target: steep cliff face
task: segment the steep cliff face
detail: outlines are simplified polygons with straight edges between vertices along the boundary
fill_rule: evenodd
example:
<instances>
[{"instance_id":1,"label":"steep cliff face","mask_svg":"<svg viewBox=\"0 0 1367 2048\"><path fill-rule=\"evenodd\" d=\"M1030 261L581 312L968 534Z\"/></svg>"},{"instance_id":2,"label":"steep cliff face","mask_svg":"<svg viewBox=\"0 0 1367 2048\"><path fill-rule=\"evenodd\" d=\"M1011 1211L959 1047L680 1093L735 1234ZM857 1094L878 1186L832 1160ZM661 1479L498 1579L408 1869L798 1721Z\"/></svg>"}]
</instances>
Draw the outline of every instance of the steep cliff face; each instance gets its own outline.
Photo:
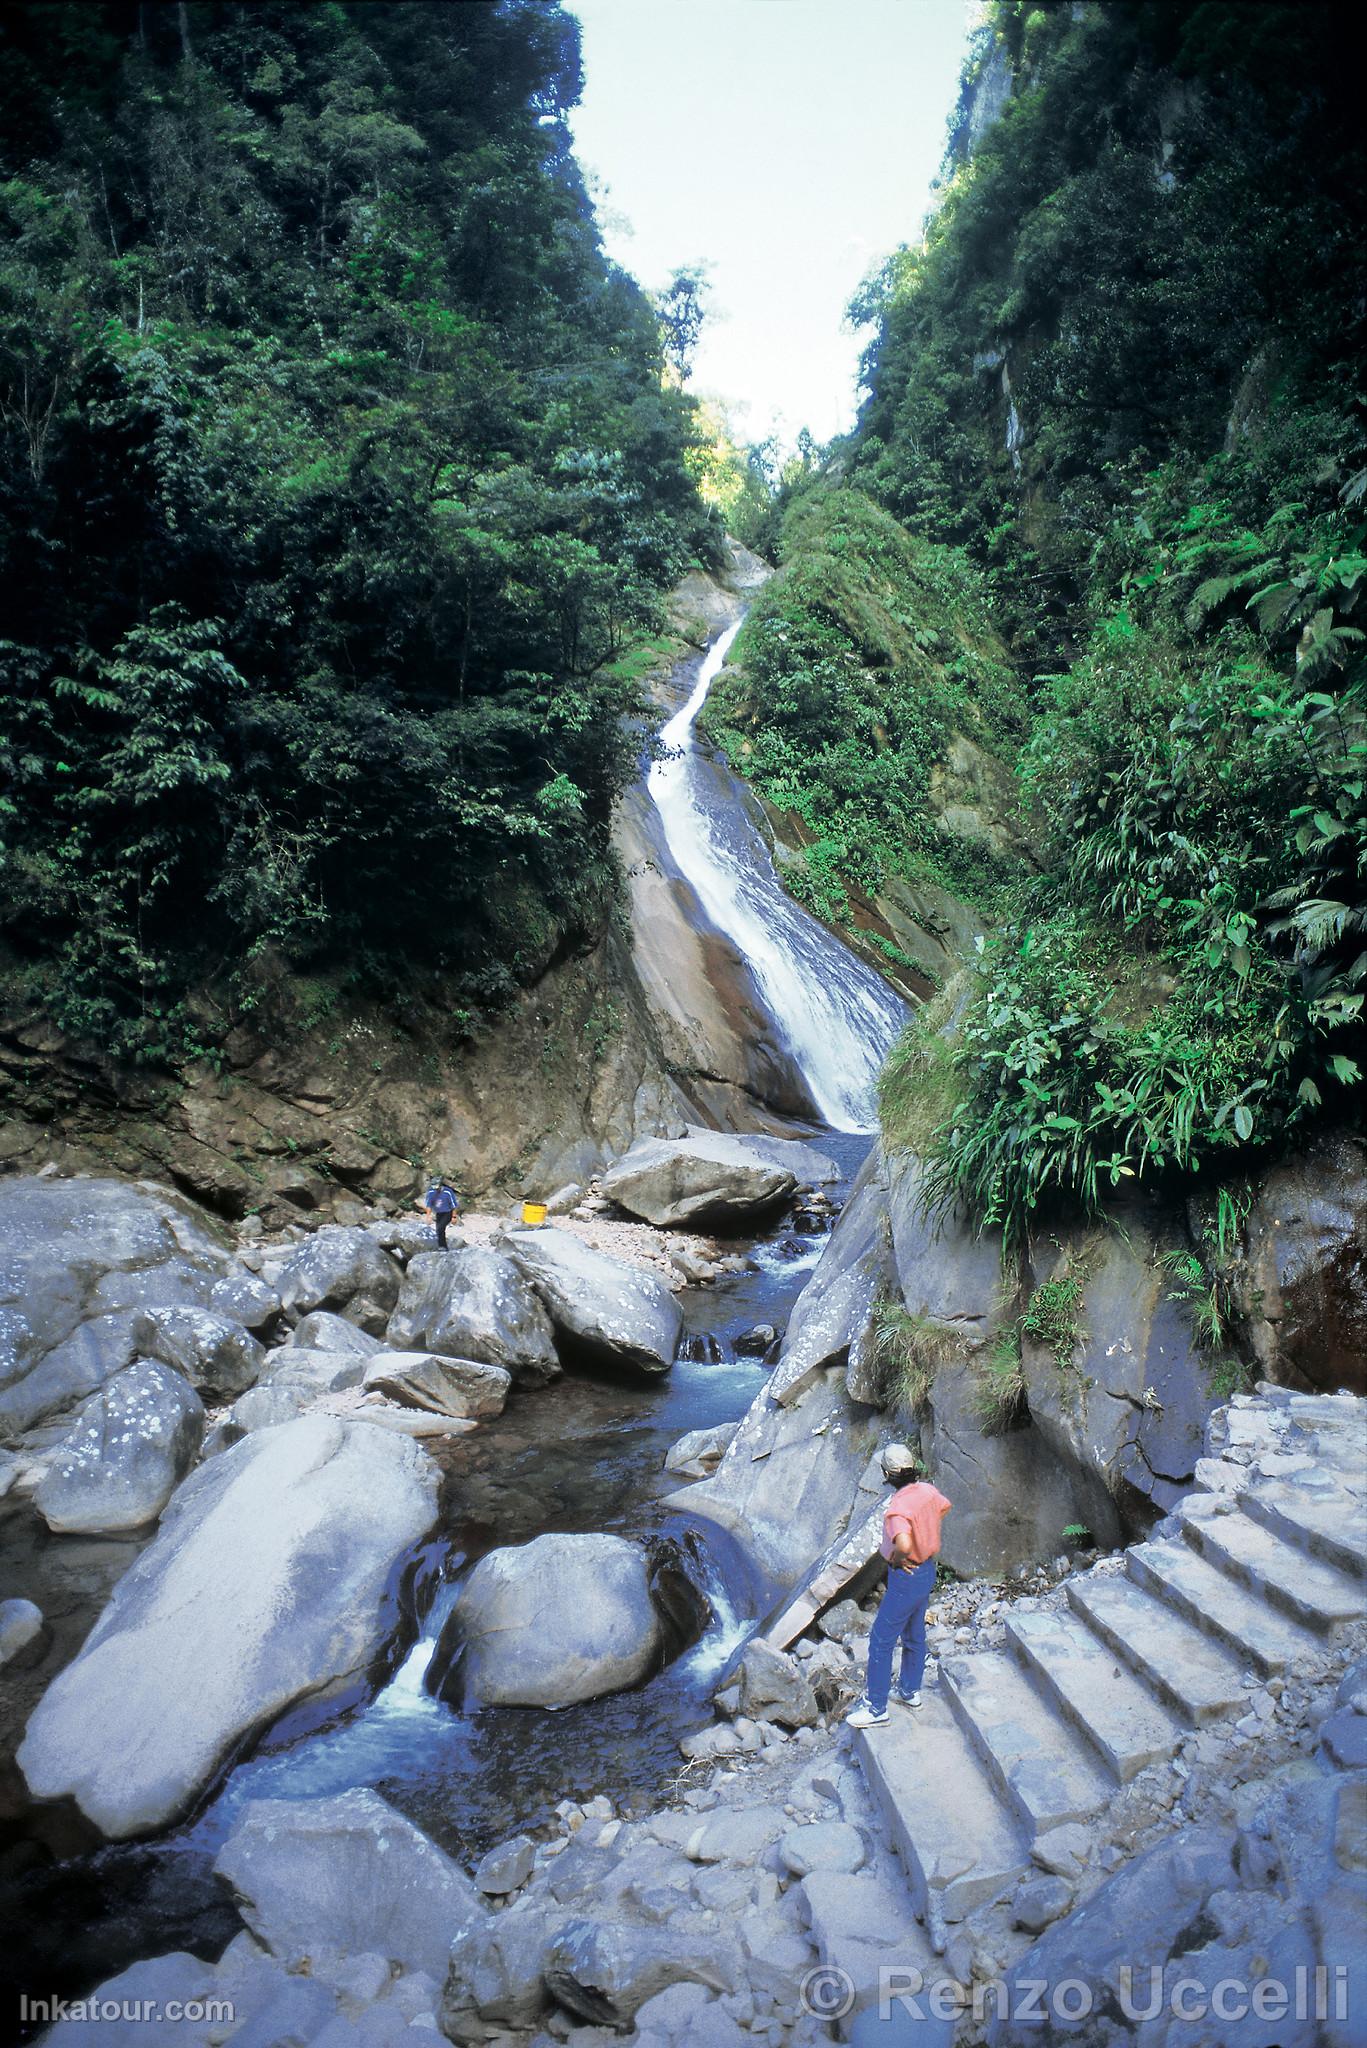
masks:
<instances>
[{"instance_id":1,"label":"steep cliff face","mask_svg":"<svg viewBox=\"0 0 1367 2048\"><path fill-rule=\"evenodd\" d=\"M655 814L641 782L624 799L614 837L626 881L621 914L607 929L555 954L499 1014L479 1025L446 1007L432 983L397 991L392 1002L357 1004L336 987L263 971L259 1003L224 1035L220 1064L192 1067L177 1077L134 1069L64 1035L37 1009L0 1021L0 1170L107 1170L166 1178L224 1215L345 1220L359 1201L408 1202L435 1168L447 1172L472 1194L548 1192L570 1179L584 1179L640 1136L677 1133L686 1122L782 1131L812 1108L737 953L712 929L660 842ZM708 641L737 618L767 567L734 543L723 576L692 571L672 596L670 638L650 686L658 709L673 709Z\"/></svg>"}]
</instances>

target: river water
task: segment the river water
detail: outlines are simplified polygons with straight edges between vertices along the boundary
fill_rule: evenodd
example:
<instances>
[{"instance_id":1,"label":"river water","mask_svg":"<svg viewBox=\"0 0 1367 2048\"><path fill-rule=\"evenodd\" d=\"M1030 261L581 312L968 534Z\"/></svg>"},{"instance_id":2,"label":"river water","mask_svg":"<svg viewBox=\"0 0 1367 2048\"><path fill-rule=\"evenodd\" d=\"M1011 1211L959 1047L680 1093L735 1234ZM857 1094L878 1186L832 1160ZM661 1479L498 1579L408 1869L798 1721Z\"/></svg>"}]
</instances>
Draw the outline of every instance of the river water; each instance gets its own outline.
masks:
<instances>
[{"instance_id":1,"label":"river water","mask_svg":"<svg viewBox=\"0 0 1367 2048\"><path fill-rule=\"evenodd\" d=\"M239 1923L210 1865L245 1804L255 1798L306 1799L372 1786L467 1866L491 1844L547 1818L557 1800L606 1792L620 1810L650 1806L679 1767L678 1736L707 1718L706 1699L759 1613L743 1560L711 1524L705 1547L663 1497L675 1484L663 1471L665 1452L685 1431L739 1418L764 1383L765 1367L736 1344L757 1323L783 1327L825 1244L821 1234L794 1234L791 1224L748 1250L748 1271L682 1297L687 1332L680 1359L665 1384L632 1384L577 1375L513 1397L504 1415L442 1451L447 1480L442 1528L414 1572L407 1634L389 1678L370 1699L319 1725L307 1715L288 1717L219 1783L197 1816L153 1843L113 1847L55 1866L36 1859L2 1901L26 1978L74 1995L138 1957L184 1946L215 1954ZM711 1617L699 1641L643 1688L554 1713L528 1709L454 1710L427 1691L428 1666L463 1573L486 1550L547 1532L614 1529L633 1534L663 1532L683 1540ZM742 951L828 1127L813 1134L841 1171L841 1198L867 1150L877 1067L906 1013L888 986L784 894L763 838L740 802L718 804L718 776L697 777L693 724L735 632L709 651L688 701L663 731L669 754L650 769L649 785L674 857L716 924Z\"/></svg>"}]
</instances>

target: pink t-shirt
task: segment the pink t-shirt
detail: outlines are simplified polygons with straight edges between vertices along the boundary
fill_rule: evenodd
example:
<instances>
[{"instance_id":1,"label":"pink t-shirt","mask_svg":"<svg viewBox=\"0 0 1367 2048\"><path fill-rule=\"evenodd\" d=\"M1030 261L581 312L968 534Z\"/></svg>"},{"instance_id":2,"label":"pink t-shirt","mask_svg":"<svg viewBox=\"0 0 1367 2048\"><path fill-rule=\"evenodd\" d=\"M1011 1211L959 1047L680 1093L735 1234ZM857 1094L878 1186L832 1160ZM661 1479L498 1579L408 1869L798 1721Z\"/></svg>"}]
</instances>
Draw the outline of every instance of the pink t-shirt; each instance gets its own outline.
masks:
<instances>
[{"instance_id":1,"label":"pink t-shirt","mask_svg":"<svg viewBox=\"0 0 1367 2048\"><path fill-rule=\"evenodd\" d=\"M880 1549L884 1559L891 1562L894 1552L894 1542L899 1531L906 1530L910 1538L910 1555L915 1563L922 1563L939 1553L943 1518L951 1509L951 1502L929 1482L917 1481L901 1488L894 1494L885 1511Z\"/></svg>"}]
</instances>

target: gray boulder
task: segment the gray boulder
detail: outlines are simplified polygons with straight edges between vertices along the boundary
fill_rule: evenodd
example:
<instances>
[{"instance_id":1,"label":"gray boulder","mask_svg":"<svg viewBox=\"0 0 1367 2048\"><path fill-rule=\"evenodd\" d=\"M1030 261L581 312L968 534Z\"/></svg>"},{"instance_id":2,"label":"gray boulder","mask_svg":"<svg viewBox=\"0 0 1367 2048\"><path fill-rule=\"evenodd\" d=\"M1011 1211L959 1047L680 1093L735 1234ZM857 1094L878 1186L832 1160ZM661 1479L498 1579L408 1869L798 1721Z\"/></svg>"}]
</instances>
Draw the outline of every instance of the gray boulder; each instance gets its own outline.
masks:
<instances>
[{"instance_id":1,"label":"gray boulder","mask_svg":"<svg viewBox=\"0 0 1367 2048\"><path fill-rule=\"evenodd\" d=\"M333 1418L311 1417L245 1440L199 1468L175 1494L154 1540L124 1575L79 1655L53 1681L30 1720L17 1759L35 1798L71 1797L106 1836L121 1838L164 1825L180 1813L239 1744L297 1699L324 1695L362 1681L395 1623L394 1566L433 1522L438 1474L424 1452L408 1438Z\"/></svg>"},{"instance_id":2,"label":"gray boulder","mask_svg":"<svg viewBox=\"0 0 1367 2048\"><path fill-rule=\"evenodd\" d=\"M740 1226L775 1210L797 1190L798 1177L791 1165L779 1163L743 1138L698 1130L683 1139L641 1139L611 1167L601 1182L601 1193L629 1213L662 1228L705 1221Z\"/></svg>"},{"instance_id":3,"label":"gray boulder","mask_svg":"<svg viewBox=\"0 0 1367 2048\"><path fill-rule=\"evenodd\" d=\"M862 1869L867 1859L866 1845L859 1829L845 1821L823 1820L794 1827L784 1836L780 1844L780 1852L785 1868L792 1875L801 1879L817 1871L852 1874Z\"/></svg>"},{"instance_id":4,"label":"gray boulder","mask_svg":"<svg viewBox=\"0 0 1367 2048\"><path fill-rule=\"evenodd\" d=\"M323 1951L379 1955L403 1970L421 1970L439 1980L445 1975L454 1930L486 1910L474 1885L423 1833L371 1790L357 1789L332 1798L304 1801L251 1801L220 1853L214 1868L231 1885L246 1924L271 1954L295 1967Z\"/></svg>"},{"instance_id":5,"label":"gray boulder","mask_svg":"<svg viewBox=\"0 0 1367 2048\"><path fill-rule=\"evenodd\" d=\"M177 1370L195 1387L208 1393L212 1399L238 1395L257 1382L266 1360L266 1349L241 1324L204 1308L172 1307L143 1311L136 1317L135 1332L142 1354Z\"/></svg>"},{"instance_id":6,"label":"gray boulder","mask_svg":"<svg viewBox=\"0 0 1367 2048\"><path fill-rule=\"evenodd\" d=\"M388 1394L406 1405L443 1415L465 1418L485 1418L501 1414L512 1385L511 1375L501 1367L465 1360L444 1358L431 1353L386 1351L374 1355L365 1368L364 1385Z\"/></svg>"},{"instance_id":7,"label":"gray boulder","mask_svg":"<svg viewBox=\"0 0 1367 2048\"><path fill-rule=\"evenodd\" d=\"M401 1269L365 1228L330 1225L320 1228L285 1259L276 1285L283 1307L305 1313L315 1309L344 1310L359 1297L387 1312L393 1308L399 1293Z\"/></svg>"},{"instance_id":8,"label":"gray boulder","mask_svg":"<svg viewBox=\"0 0 1367 2048\"><path fill-rule=\"evenodd\" d=\"M752 1719L775 1722L793 1728L814 1725L820 1715L814 1692L799 1667L792 1659L758 1638L749 1644L742 1656L739 1672L741 1714Z\"/></svg>"},{"instance_id":9,"label":"gray boulder","mask_svg":"<svg viewBox=\"0 0 1367 2048\"><path fill-rule=\"evenodd\" d=\"M472 1570L442 1634L436 1659L442 1695L488 1705L562 1706L629 1687L643 1680L662 1658L666 1632L651 1595L646 1553L621 1537L601 1534L548 1534L524 1545L489 1552Z\"/></svg>"},{"instance_id":10,"label":"gray boulder","mask_svg":"<svg viewBox=\"0 0 1367 2048\"><path fill-rule=\"evenodd\" d=\"M111 1533L138 1528L156 1520L194 1461L204 1433L204 1404L179 1372L153 1360L141 1358L113 1378L84 1408L78 1421L56 1449L33 1495L35 1506L53 1532Z\"/></svg>"},{"instance_id":11,"label":"gray boulder","mask_svg":"<svg viewBox=\"0 0 1367 2048\"><path fill-rule=\"evenodd\" d=\"M32 1372L84 1325L124 1306L141 1306L151 1292L165 1298L169 1289L151 1283L174 1268L179 1277L179 1298L204 1300L231 1266L228 1253L180 1196L151 1184L98 1179L13 1176L0 1183L0 1433L24 1429L91 1392L130 1360L127 1352L115 1366L107 1362L55 1368L40 1389L25 1386Z\"/></svg>"},{"instance_id":12,"label":"gray boulder","mask_svg":"<svg viewBox=\"0 0 1367 2048\"><path fill-rule=\"evenodd\" d=\"M0 1669L17 1660L22 1664L28 1661L42 1640L45 1626L42 1611L34 1602L20 1597L0 1601Z\"/></svg>"},{"instance_id":13,"label":"gray boulder","mask_svg":"<svg viewBox=\"0 0 1367 2048\"><path fill-rule=\"evenodd\" d=\"M440 2016L441 2032L453 2043L483 2044L493 2028L530 2030L551 2003L543 1972L553 1939L568 1919L564 1910L553 1903L519 1901L512 1910L469 1921L458 1931L451 1946Z\"/></svg>"},{"instance_id":14,"label":"gray boulder","mask_svg":"<svg viewBox=\"0 0 1367 2048\"><path fill-rule=\"evenodd\" d=\"M682 1327L682 1312L670 1291L646 1273L592 1249L567 1230L544 1228L509 1232L504 1241L512 1260L540 1297L560 1338L595 1363L654 1375L668 1371L674 1360Z\"/></svg>"},{"instance_id":15,"label":"gray boulder","mask_svg":"<svg viewBox=\"0 0 1367 2048\"><path fill-rule=\"evenodd\" d=\"M425 1352L500 1366L520 1383L540 1383L555 1377L560 1371L550 1319L523 1274L510 1258L490 1248L470 1246L456 1251L424 1253L411 1259L387 1334L387 1342L397 1350Z\"/></svg>"},{"instance_id":16,"label":"gray boulder","mask_svg":"<svg viewBox=\"0 0 1367 2048\"><path fill-rule=\"evenodd\" d=\"M94 1317L71 1332L18 1380L0 1393L0 1434L15 1435L63 1414L108 1383L139 1355L135 1312L120 1312Z\"/></svg>"},{"instance_id":17,"label":"gray boulder","mask_svg":"<svg viewBox=\"0 0 1367 2048\"><path fill-rule=\"evenodd\" d=\"M739 1423L727 1423L688 1432L671 1447L665 1458L665 1470L683 1479L702 1479L715 1472L725 1451L739 1427Z\"/></svg>"},{"instance_id":18,"label":"gray boulder","mask_svg":"<svg viewBox=\"0 0 1367 2048\"><path fill-rule=\"evenodd\" d=\"M327 1310L317 1310L302 1317L282 1349L323 1351L336 1355L349 1355L365 1361L374 1356L376 1348L373 1338L347 1318Z\"/></svg>"},{"instance_id":19,"label":"gray boulder","mask_svg":"<svg viewBox=\"0 0 1367 2048\"><path fill-rule=\"evenodd\" d=\"M208 1305L211 1310L254 1331L264 1329L280 1315L282 1307L278 1294L257 1275L243 1267L235 1267L211 1288Z\"/></svg>"},{"instance_id":20,"label":"gray boulder","mask_svg":"<svg viewBox=\"0 0 1367 2048\"><path fill-rule=\"evenodd\" d=\"M481 1860L475 1871L475 1884L481 1892L492 1895L504 1895L518 1889L531 1874L534 1866L536 1844L524 1833L490 1849Z\"/></svg>"},{"instance_id":21,"label":"gray boulder","mask_svg":"<svg viewBox=\"0 0 1367 2048\"><path fill-rule=\"evenodd\" d=\"M555 2000L593 2026L623 2029L629 2025L641 2005L671 1985L689 1980L721 1993L734 1989L733 1976L725 1971L723 1945L702 1935L691 1939L677 1931L592 1919L574 1919L562 1927L550 1942L544 1965L545 1981Z\"/></svg>"},{"instance_id":22,"label":"gray boulder","mask_svg":"<svg viewBox=\"0 0 1367 2048\"><path fill-rule=\"evenodd\" d=\"M232 1403L226 1421L231 1431L246 1433L292 1421L305 1414L324 1394L361 1385L366 1362L355 1353L283 1348L268 1355L267 1368L260 1382Z\"/></svg>"}]
</instances>

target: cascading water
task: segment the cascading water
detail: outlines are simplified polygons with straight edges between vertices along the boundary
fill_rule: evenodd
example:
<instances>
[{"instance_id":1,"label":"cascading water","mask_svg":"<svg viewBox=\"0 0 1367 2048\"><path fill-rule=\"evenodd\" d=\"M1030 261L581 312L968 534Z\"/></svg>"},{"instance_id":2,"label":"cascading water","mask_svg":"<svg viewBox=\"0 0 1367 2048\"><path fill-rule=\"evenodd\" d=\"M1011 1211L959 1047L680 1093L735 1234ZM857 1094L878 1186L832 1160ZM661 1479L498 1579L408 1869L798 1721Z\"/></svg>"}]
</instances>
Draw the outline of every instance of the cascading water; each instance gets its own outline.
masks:
<instances>
[{"instance_id":1,"label":"cascading water","mask_svg":"<svg viewBox=\"0 0 1367 2048\"><path fill-rule=\"evenodd\" d=\"M875 1119L875 1083L881 1064L906 1019L906 1006L881 977L796 904L784 890L763 837L739 805L709 806L693 735L696 718L740 628L739 621L710 648L689 699L661 732L668 754L651 766L648 785L672 855L714 924L740 951L824 1121L836 1131L872 1130Z\"/></svg>"}]
</instances>

